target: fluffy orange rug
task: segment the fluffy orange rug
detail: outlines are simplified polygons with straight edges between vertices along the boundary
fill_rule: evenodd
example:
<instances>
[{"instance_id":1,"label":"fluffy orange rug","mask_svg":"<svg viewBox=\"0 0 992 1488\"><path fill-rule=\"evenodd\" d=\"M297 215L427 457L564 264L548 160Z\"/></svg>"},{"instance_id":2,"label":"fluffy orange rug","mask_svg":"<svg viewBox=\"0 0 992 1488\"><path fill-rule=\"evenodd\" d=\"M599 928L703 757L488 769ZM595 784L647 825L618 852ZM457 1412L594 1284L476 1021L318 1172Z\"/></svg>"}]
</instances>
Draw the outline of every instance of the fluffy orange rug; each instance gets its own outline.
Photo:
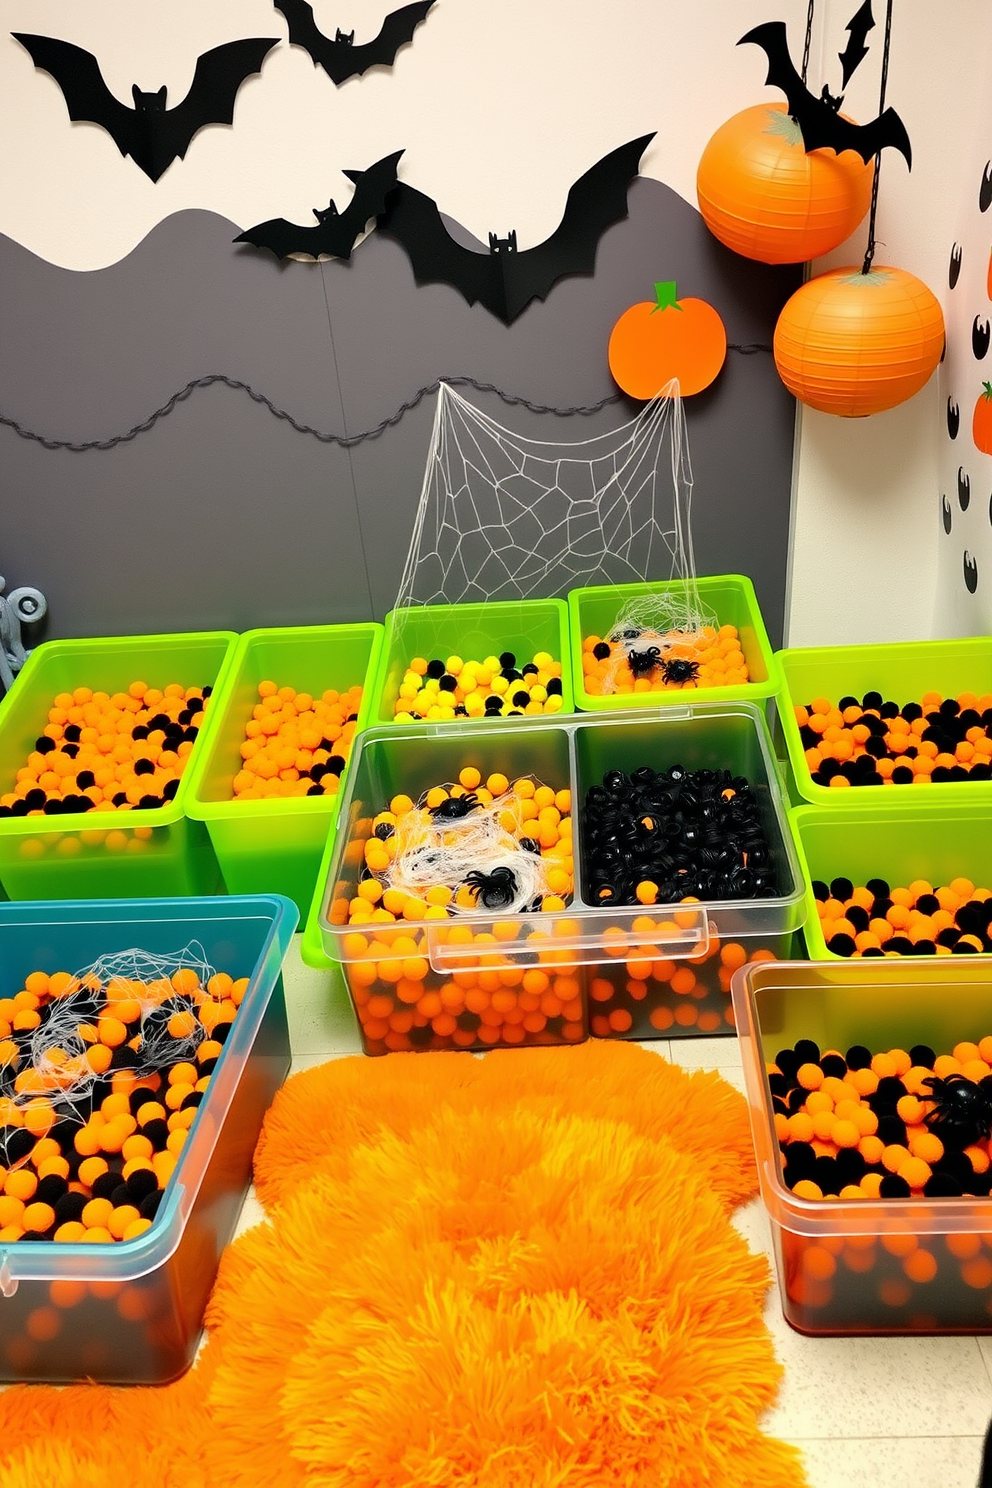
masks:
<instances>
[{"instance_id":1,"label":"fluffy orange rug","mask_svg":"<svg viewBox=\"0 0 992 1488\"><path fill-rule=\"evenodd\" d=\"M473 1057L439 1054L334 1061L290 1079L269 1113L256 1159L256 1185L270 1217L229 1248L211 1301L209 1343L186 1378L163 1389L17 1387L0 1395L0 1481L4 1488L104 1488L126 1468L130 1488L646 1488L798 1488L805 1481L797 1452L761 1433L757 1420L774 1398L780 1372L761 1315L769 1271L729 1224L729 1213L755 1190L755 1174L743 1098L714 1074L688 1075L632 1044L607 1042Z\"/></svg>"}]
</instances>

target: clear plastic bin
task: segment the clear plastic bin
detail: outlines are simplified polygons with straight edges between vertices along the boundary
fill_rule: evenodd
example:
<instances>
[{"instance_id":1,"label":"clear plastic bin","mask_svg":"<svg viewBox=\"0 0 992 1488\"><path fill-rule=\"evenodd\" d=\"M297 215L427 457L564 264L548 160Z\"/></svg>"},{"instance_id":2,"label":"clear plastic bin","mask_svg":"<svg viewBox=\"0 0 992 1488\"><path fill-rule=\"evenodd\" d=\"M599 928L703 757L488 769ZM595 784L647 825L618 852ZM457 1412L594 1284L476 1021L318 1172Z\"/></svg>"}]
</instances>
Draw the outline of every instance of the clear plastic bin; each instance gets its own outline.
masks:
<instances>
[{"instance_id":1,"label":"clear plastic bin","mask_svg":"<svg viewBox=\"0 0 992 1488\"><path fill-rule=\"evenodd\" d=\"M548 975L550 996L562 1004L562 1012L548 1015L546 1025L496 1040L508 1043L573 1041L584 1036L591 998L602 1036L663 1037L729 1032L729 975L720 982L720 941L741 943L747 956L787 954L803 918L803 884L782 801L766 724L758 708L742 702L643 713L513 721L515 726L471 721L457 731L431 724L370 728L356 743L350 782L343 799L317 920L324 955L344 965L359 1017L372 996L380 1000L378 1023L402 1012L395 999L395 964L396 955L419 960L426 992L440 996L451 983L468 988L470 978L499 979L510 990L534 967ZM727 769L748 779L756 793L781 892L777 898L608 909L585 899L585 865L576 851L574 896L562 912L506 916L488 911L416 924L378 925L370 936L347 924L347 905L357 889L373 818L398 791L416 799L433 785L456 780L462 768L474 765L485 778L498 770L511 780L527 774L554 788L571 790L574 839L579 842L585 792L611 769L630 771L646 763L659 771L680 763L688 769ZM419 1034L421 1048L489 1047L490 1034L471 1040L450 1033ZM388 1040L381 1034L363 1041L369 1054L409 1047L404 1034ZM683 993L673 989L671 963L692 962L694 981ZM697 1019L678 1022L674 1008L693 1004ZM651 1015L664 1006L673 1008L671 1021ZM717 1017L698 1025L701 1012L716 1013Z\"/></svg>"},{"instance_id":2,"label":"clear plastic bin","mask_svg":"<svg viewBox=\"0 0 992 1488\"><path fill-rule=\"evenodd\" d=\"M209 963L237 978L250 973L250 983L152 1227L136 1239L111 1245L23 1242L0 1244L0 1380L60 1382L91 1380L115 1384L162 1384L180 1375L193 1361L221 1252L231 1238L251 1177L252 1156L264 1114L289 1069L290 1052L281 967L298 919L294 904L277 896L210 899L0 904L0 996L13 996L32 970L78 970L103 955L137 947L153 953L173 953L198 940Z\"/></svg>"},{"instance_id":3,"label":"clear plastic bin","mask_svg":"<svg viewBox=\"0 0 992 1488\"><path fill-rule=\"evenodd\" d=\"M766 1070L779 1050L809 1037L824 1051L862 1044L874 1052L926 1043L939 1053L992 1032L992 966L976 960L910 959L765 964L737 971L732 987L762 1199L770 1219L784 1316L793 1328L808 1335L992 1333L992 1199L972 1198L803 1201L785 1186Z\"/></svg>"}]
</instances>

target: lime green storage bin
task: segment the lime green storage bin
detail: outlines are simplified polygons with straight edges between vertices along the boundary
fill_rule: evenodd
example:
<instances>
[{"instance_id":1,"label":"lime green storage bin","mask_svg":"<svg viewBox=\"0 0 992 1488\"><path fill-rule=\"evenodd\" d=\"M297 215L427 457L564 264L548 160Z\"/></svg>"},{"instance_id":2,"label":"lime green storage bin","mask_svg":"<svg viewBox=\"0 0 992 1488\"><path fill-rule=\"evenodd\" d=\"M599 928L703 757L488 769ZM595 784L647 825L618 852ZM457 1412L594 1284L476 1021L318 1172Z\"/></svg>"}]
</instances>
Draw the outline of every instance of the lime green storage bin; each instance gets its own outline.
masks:
<instances>
[{"instance_id":1,"label":"lime green storage bin","mask_svg":"<svg viewBox=\"0 0 992 1488\"><path fill-rule=\"evenodd\" d=\"M99 815L0 817L0 882L11 900L40 900L198 896L221 892L220 872L205 827L185 816L190 778L209 733L214 703L212 698L174 799L157 808ZM29 658L0 709L0 793L10 789L43 730L56 694L83 686L112 694L139 680L159 690L172 683L190 686L222 686L237 636L231 631L52 641L39 646Z\"/></svg>"},{"instance_id":2,"label":"lime green storage bin","mask_svg":"<svg viewBox=\"0 0 992 1488\"><path fill-rule=\"evenodd\" d=\"M834 877L849 877L856 886L878 876L896 888L922 878L937 888L960 876L980 887L992 888L992 798L983 803L906 802L894 792L886 792L887 801L861 811L851 805L831 810L810 806L794 807L789 814L806 884L806 914L804 933L810 960L844 961L850 959L830 952L824 939L812 889L814 878L830 883Z\"/></svg>"},{"instance_id":3,"label":"lime green storage bin","mask_svg":"<svg viewBox=\"0 0 992 1488\"><path fill-rule=\"evenodd\" d=\"M543 650L562 665L562 704L558 714L574 712L574 697L569 649L568 610L564 600L545 600L496 601L477 604L430 606L396 609L387 614L374 709L368 724L393 723L394 707L409 661L416 656L445 659L453 655L480 661L487 655L512 651L519 667Z\"/></svg>"},{"instance_id":4,"label":"lime green storage bin","mask_svg":"<svg viewBox=\"0 0 992 1488\"><path fill-rule=\"evenodd\" d=\"M835 703L848 694L859 698L872 689L900 705L920 701L926 692L935 691L947 698L968 690L979 696L992 695L992 636L968 639L843 647L787 649L777 653L784 681L779 706L780 725L788 754L790 786L794 799L833 808L876 804L881 793L887 798L912 791L914 801L923 804L920 792L952 801L992 802L992 781L942 781L926 785L866 786L843 792L813 782L793 709L825 696Z\"/></svg>"},{"instance_id":5,"label":"lime green storage bin","mask_svg":"<svg viewBox=\"0 0 992 1488\"><path fill-rule=\"evenodd\" d=\"M717 623L736 626L751 681L724 686L599 696L586 692L582 661L584 639L591 634L606 637L627 602L646 596L661 595L684 589L682 581L654 582L574 589L568 595L570 649L576 707L581 711L615 711L627 708L677 706L700 702L739 700L753 702L766 711L767 700L775 696L782 686L781 672L770 643L751 580L738 574L698 578L697 587L702 604L715 613Z\"/></svg>"},{"instance_id":6,"label":"lime green storage bin","mask_svg":"<svg viewBox=\"0 0 992 1488\"><path fill-rule=\"evenodd\" d=\"M253 630L242 635L235 648L225 685L214 700L210 732L190 782L186 813L207 827L228 891L233 894L278 893L294 900L303 917L309 908L320 860L337 811L335 796L241 801L232 797L232 781L241 766L240 747L258 697L258 684L266 679L317 696L330 689L343 692L358 684L364 688L355 731L364 728L374 701L373 681L378 669L383 627L376 623Z\"/></svg>"}]
</instances>

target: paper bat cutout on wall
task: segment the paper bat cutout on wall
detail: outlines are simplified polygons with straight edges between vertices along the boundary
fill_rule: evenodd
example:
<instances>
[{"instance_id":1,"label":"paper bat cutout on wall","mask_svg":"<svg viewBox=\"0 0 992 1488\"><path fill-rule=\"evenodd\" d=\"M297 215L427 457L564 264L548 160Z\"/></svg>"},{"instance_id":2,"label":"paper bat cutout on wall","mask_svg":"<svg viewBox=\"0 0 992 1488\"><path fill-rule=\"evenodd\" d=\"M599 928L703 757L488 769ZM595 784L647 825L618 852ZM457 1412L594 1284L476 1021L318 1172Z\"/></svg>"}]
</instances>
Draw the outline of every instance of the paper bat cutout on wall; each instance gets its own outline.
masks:
<instances>
[{"instance_id":1,"label":"paper bat cutout on wall","mask_svg":"<svg viewBox=\"0 0 992 1488\"><path fill-rule=\"evenodd\" d=\"M869 49L865 43L868 32L875 27L871 6L871 0L865 0L845 29L850 33L844 52L838 54L842 67L842 87L846 88L856 69L867 55Z\"/></svg>"},{"instance_id":2,"label":"paper bat cutout on wall","mask_svg":"<svg viewBox=\"0 0 992 1488\"><path fill-rule=\"evenodd\" d=\"M534 298L544 300L555 283L565 275L593 273L599 240L607 228L627 216L627 191L653 133L631 141L606 155L574 183L568 194L561 224L547 240L530 249L519 251L514 230L503 239L490 232L488 255L458 245L446 230L435 201L402 182L390 196L378 230L396 239L408 254L417 283L444 282L456 288L470 305L478 302L508 326Z\"/></svg>"},{"instance_id":3,"label":"paper bat cutout on wall","mask_svg":"<svg viewBox=\"0 0 992 1488\"><path fill-rule=\"evenodd\" d=\"M183 158L195 134L208 124L232 124L236 96L244 80L260 70L264 59L279 38L249 38L223 44L199 56L192 83L183 101L174 108L166 108L167 88L146 94L133 85L134 108L126 107L108 88L92 53L60 39L24 33L11 33L30 53L36 67L52 75L63 94L71 120L95 123L111 135L123 156L129 156L156 183L176 158Z\"/></svg>"},{"instance_id":4,"label":"paper bat cutout on wall","mask_svg":"<svg viewBox=\"0 0 992 1488\"><path fill-rule=\"evenodd\" d=\"M325 255L348 259L356 241L369 221L383 211L387 195L396 185L397 164L403 152L399 151L373 164L365 172L347 170L342 173L355 184L355 190L347 207L339 213L333 198L326 209L313 208L318 227L302 226L283 219L271 219L247 230L233 241L269 250L281 259L293 254L306 254L315 258Z\"/></svg>"},{"instance_id":5,"label":"paper bat cutout on wall","mask_svg":"<svg viewBox=\"0 0 992 1488\"><path fill-rule=\"evenodd\" d=\"M910 140L901 118L890 106L875 120L863 125L857 125L843 118L839 112L841 98L832 98L825 88L823 97L817 98L805 86L790 57L785 22L770 22L758 26L741 38L738 44L753 43L764 49L768 63L766 82L779 87L785 92L790 114L799 126L807 152L820 148L829 148L839 154L846 150L855 150L866 163L887 146L902 152L910 168L912 161Z\"/></svg>"},{"instance_id":6,"label":"paper bat cutout on wall","mask_svg":"<svg viewBox=\"0 0 992 1488\"><path fill-rule=\"evenodd\" d=\"M367 44L354 45L354 31L346 34L337 29L334 40L328 37L316 26L311 6L304 0L272 0L288 21L290 43L306 49L315 65L321 66L337 86L352 76L359 76L376 64L391 66L400 47L412 40L414 32L432 7L434 0L419 0L387 15L377 36Z\"/></svg>"}]
</instances>

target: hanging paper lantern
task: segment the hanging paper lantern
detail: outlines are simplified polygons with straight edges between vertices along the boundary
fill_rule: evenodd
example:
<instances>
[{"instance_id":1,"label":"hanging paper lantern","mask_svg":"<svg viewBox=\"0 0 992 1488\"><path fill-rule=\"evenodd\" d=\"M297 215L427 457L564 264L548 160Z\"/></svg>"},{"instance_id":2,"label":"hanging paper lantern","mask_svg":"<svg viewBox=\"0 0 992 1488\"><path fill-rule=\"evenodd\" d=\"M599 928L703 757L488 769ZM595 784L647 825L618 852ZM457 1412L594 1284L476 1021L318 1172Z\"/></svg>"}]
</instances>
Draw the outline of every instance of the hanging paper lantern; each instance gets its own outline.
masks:
<instances>
[{"instance_id":1,"label":"hanging paper lantern","mask_svg":"<svg viewBox=\"0 0 992 1488\"><path fill-rule=\"evenodd\" d=\"M927 286L908 272L894 267L872 267L867 275L850 265L809 280L788 300L779 317L774 336L774 352L777 369L787 388L802 402L822 411L857 418L889 409L907 400L923 387L940 361L944 343L944 324L940 305Z\"/></svg>"},{"instance_id":2,"label":"hanging paper lantern","mask_svg":"<svg viewBox=\"0 0 992 1488\"><path fill-rule=\"evenodd\" d=\"M839 155L823 149L806 154L800 130L782 102L753 106L732 117L716 131L704 150L697 172L697 192L700 210L709 229L725 245L741 255L767 263L795 263L807 261L838 246L856 229L869 208L874 167L850 149Z\"/></svg>"},{"instance_id":3,"label":"hanging paper lantern","mask_svg":"<svg viewBox=\"0 0 992 1488\"><path fill-rule=\"evenodd\" d=\"M695 298L678 299L675 281L655 283L655 302L644 301L630 307L615 323L608 346L608 359L612 375L620 387L633 398L648 400L658 395L672 379L678 379L680 396L690 396L710 385L719 373L726 357L727 337L721 317L709 303Z\"/></svg>"}]
</instances>

